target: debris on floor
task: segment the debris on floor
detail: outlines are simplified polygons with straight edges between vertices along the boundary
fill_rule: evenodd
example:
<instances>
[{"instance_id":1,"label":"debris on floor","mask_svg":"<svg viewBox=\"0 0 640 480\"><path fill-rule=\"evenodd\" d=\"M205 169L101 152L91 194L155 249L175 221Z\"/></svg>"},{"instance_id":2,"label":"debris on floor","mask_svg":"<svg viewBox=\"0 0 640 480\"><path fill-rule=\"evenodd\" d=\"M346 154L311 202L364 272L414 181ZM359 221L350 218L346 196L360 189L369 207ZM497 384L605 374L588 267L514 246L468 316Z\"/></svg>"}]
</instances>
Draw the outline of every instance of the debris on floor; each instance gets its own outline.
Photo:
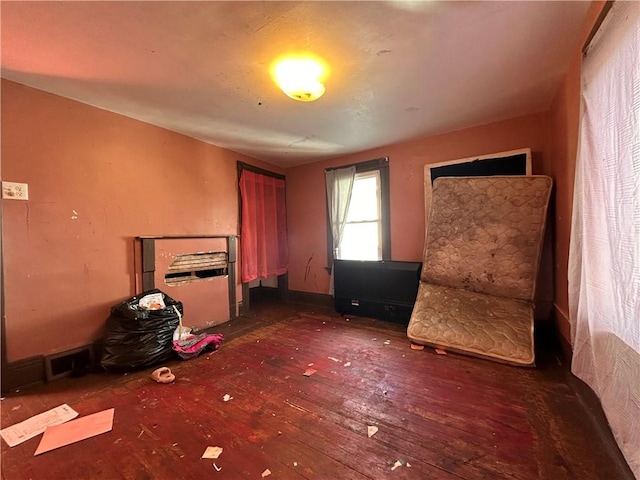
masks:
<instances>
[{"instance_id":1,"label":"debris on floor","mask_svg":"<svg viewBox=\"0 0 640 480\"><path fill-rule=\"evenodd\" d=\"M223 448L218 446L208 446L203 454L201 458L210 459L218 459L221 454L223 450Z\"/></svg>"},{"instance_id":2,"label":"debris on floor","mask_svg":"<svg viewBox=\"0 0 640 480\"><path fill-rule=\"evenodd\" d=\"M330 356L331 357L327 357L328 359L333 361L336 362L340 362L340 360L334 357Z\"/></svg>"},{"instance_id":3,"label":"debris on floor","mask_svg":"<svg viewBox=\"0 0 640 480\"><path fill-rule=\"evenodd\" d=\"M271 475L271 471L269 469L266 469L262 472L261 477L264 478L268 476Z\"/></svg>"},{"instance_id":4,"label":"debris on floor","mask_svg":"<svg viewBox=\"0 0 640 480\"><path fill-rule=\"evenodd\" d=\"M343 366L343 367L347 367L351 366L351 362L346 362Z\"/></svg>"},{"instance_id":5,"label":"debris on floor","mask_svg":"<svg viewBox=\"0 0 640 480\"><path fill-rule=\"evenodd\" d=\"M378 427L374 426L367 426L367 432L368 438L370 438L378 432Z\"/></svg>"},{"instance_id":6,"label":"debris on floor","mask_svg":"<svg viewBox=\"0 0 640 480\"><path fill-rule=\"evenodd\" d=\"M34 456L86 439L111 431L113 427L113 421L115 408L112 408L54 426L47 427L34 455Z\"/></svg>"},{"instance_id":7,"label":"debris on floor","mask_svg":"<svg viewBox=\"0 0 640 480\"><path fill-rule=\"evenodd\" d=\"M61 424L70 420L78 416L78 413L66 404L64 404L32 417L24 421L0 430L0 434L9 446L13 447L44 432L47 427Z\"/></svg>"},{"instance_id":8,"label":"debris on floor","mask_svg":"<svg viewBox=\"0 0 640 480\"><path fill-rule=\"evenodd\" d=\"M441 349L435 349L435 352L439 355L447 355L447 352L445 350Z\"/></svg>"},{"instance_id":9,"label":"debris on floor","mask_svg":"<svg viewBox=\"0 0 640 480\"><path fill-rule=\"evenodd\" d=\"M424 346L422 345L420 345L412 343L410 345L411 349L416 350L424 350Z\"/></svg>"},{"instance_id":10,"label":"debris on floor","mask_svg":"<svg viewBox=\"0 0 640 480\"><path fill-rule=\"evenodd\" d=\"M175 376L168 367L160 367L153 371L150 377L154 380L159 383L167 384L171 383L175 381Z\"/></svg>"},{"instance_id":11,"label":"debris on floor","mask_svg":"<svg viewBox=\"0 0 640 480\"><path fill-rule=\"evenodd\" d=\"M215 470L219 472L219 470L220 472L222 468L217 466L215 462L214 461L213 466L215 469Z\"/></svg>"},{"instance_id":12,"label":"debris on floor","mask_svg":"<svg viewBox=\"0 0 640 480\"><path fill-rule=\"evenodd\" d=\"M405 460L401 459L399 459L392 464L391 460L386 463L389 465L391 465L391 469L392 471L397 469L398 467L405 466L410 469L412 466L410 463Z\"/></svg>"},{"instance_id":13,"label":"debris on floor","mask_svg":"<svg viewBox=\"0 0 640 480\"><path fill-rule=\"evenodd\" d=\"M223 397L223 401L225 402L229 402L228 401L233 399L233 397L228 394L225 394Z\"/></svg>"},{"instance_id":14,"label":"debris on floor","mask_svg":"<svg viewBox=\"0 0 640 480\"><path fill-rule=\"evenodd\" d=\"M308 377L312 375L317 372L317 370L310 368L309 368L305 370L303 374L304 376Z\"/></svg>"},{"instance_id":15,"label":"debris on floor","mask_svg":"<svg viewBox=\"0 0 640 480\"><path fill-rule=\"evenodd\" d=\"M386 340L382 343L385 345L389 345L391 342L390 340Z\"/></svg>"}]
</instances>

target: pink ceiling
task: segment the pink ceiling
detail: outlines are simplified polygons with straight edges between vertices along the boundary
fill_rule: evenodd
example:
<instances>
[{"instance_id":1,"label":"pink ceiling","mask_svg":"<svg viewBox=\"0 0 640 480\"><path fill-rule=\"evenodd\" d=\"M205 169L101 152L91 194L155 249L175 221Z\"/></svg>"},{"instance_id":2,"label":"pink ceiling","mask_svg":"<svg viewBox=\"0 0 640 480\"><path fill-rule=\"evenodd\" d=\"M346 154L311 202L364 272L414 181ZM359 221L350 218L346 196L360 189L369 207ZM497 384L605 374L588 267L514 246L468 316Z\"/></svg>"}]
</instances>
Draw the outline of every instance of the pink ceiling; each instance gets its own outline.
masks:
<instances>
[{"instance_id":1,"label":"pink ceiling","mask_svg":"<svg viewBox=\"0 0 640 480\"><path fill-rule=\"evenodd\" d=\"M485 2L386 1L326 2L204 2L15 2L1 4L2 77L170 129L284 167L306 163L389 144L546 110L574 51L590 3L581 1ZM327 60L332 69L325 96L313 103L299 103L288 98L272 83L268 69L273 59L287 51L311 51Z\"/></svg>"}]
</instances>

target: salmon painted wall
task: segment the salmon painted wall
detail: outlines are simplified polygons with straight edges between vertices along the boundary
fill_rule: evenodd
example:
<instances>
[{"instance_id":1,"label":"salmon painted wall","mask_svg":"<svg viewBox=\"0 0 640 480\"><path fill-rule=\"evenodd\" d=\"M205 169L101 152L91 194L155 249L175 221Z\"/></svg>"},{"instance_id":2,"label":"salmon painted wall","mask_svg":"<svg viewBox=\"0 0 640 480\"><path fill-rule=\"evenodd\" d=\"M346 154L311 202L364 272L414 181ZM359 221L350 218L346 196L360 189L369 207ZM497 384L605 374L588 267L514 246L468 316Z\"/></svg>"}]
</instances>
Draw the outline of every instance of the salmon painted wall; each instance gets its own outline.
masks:
<instances>
[{"instance_id":1,"label":"salmon painted wall","mask_svg":"<svg viewBox=\"0 0 640 480\"><path fill-rule=\"evenodd\" d=\"M289 288L298 291L323 294L329 293L329 276L325 269L327 262L324 169L382 157L389 157L392 261L421 261L424 238L424 204L423 169L426 164L528 147L532 149L533 173L546 173L547 127L547 114L537 114L380 148L332 160L287 169L287 213L290 253Z\"/></svg>"},{"instance_id":2,"label":"salmon painted wall","mask_svg":"<svg viewBox=\"0 0 640 480\"><path fill-rule=\"evenodd\" d=\"M8 361L56 353L87 344L105 334L104 326L110 307L135 293L134 236L145 235L238 234L238 213L236 160L240 160L281 173L278 169L238 154L141 122L2 79L2 180L27 183L29 187L29 201L3 200L3 230L6 344Z\"/></svg>"},{"instance_id":3,"label":"salmon painted wall","mask_svg":"<svg viewBox=\"0 0 640 480\"><path fill-rule=\"evenodd\" d=\"M556 186L555 195L554 229L555 235L554 247L555 269L555 299L554 308L557 327L568 346L571 342L568 301L568 264L574 182L580 117L580 81L582 57L582 45L586 40L606 2L594 2L583 27L582 40L578 46L561 85L556 94L549 112L550 123L550 167L549 174L554 178Z\"/></svg>"}]
</instances>

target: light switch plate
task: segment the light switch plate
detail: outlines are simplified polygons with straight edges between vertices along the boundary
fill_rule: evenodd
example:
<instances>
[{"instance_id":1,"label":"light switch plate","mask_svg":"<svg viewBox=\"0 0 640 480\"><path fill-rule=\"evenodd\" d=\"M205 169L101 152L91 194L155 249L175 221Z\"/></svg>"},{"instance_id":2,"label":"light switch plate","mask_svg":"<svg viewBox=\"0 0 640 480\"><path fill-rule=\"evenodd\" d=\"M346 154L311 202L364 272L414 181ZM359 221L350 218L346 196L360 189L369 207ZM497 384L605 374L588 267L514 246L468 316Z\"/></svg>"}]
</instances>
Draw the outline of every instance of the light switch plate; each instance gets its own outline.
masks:
<instances>
[{"instance_id":1,"label":"light switch plate","mask_svg":"<svg viewBox=\"0 0 640 480\"><path fill-rule=\"evenodd\" d=\"M28 200L28 184L24 183L8 182L2 181L2 198L5 199L24 200Z\"/></svg>"}]
</instances>

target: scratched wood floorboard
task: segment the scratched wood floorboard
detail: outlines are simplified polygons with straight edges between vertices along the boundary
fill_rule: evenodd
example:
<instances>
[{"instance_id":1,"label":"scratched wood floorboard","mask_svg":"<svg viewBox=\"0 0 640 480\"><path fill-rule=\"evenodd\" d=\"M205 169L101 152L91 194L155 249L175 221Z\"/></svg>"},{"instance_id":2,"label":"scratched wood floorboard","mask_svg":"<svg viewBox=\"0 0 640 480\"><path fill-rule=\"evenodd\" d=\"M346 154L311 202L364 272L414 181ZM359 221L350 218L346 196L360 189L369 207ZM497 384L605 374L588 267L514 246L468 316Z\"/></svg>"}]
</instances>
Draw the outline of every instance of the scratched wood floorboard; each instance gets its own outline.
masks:
<instances>
[{"instance_id":1,"label":"scratched wood floorboard","mask_svg":"<svg viewBox=\"0 0 640 480\"><path fill-rule=\"evenodd\" d=\"M607 454L569 385L567 368L556 361L554 351L540 347L538 367L529 370L458 355L437 355L433 350L411 351L402 325L371 319L341 316L330 310L271 302L252 304L252 314L215 327L226 338L220 350L188 361L175 360L167 363L177 377L172 385L157 384L148 377L153 368L129 373L102 373L64 379L8 395L0 405L3 428L66 402L82 416L115 407L113 431L34 457L40 436L10 449L3 441L0 467L3 480L130 479L260 479L267 468L272 479L439 479L448 480L511 479L620 479L615 462ZM216 460L200 459L207 446L221 446L224 453ZM369 439L366 426L376 426L379 430ZM302 374L309 368L316 370L310 377Z\"/></svg>"}]
</instances>

